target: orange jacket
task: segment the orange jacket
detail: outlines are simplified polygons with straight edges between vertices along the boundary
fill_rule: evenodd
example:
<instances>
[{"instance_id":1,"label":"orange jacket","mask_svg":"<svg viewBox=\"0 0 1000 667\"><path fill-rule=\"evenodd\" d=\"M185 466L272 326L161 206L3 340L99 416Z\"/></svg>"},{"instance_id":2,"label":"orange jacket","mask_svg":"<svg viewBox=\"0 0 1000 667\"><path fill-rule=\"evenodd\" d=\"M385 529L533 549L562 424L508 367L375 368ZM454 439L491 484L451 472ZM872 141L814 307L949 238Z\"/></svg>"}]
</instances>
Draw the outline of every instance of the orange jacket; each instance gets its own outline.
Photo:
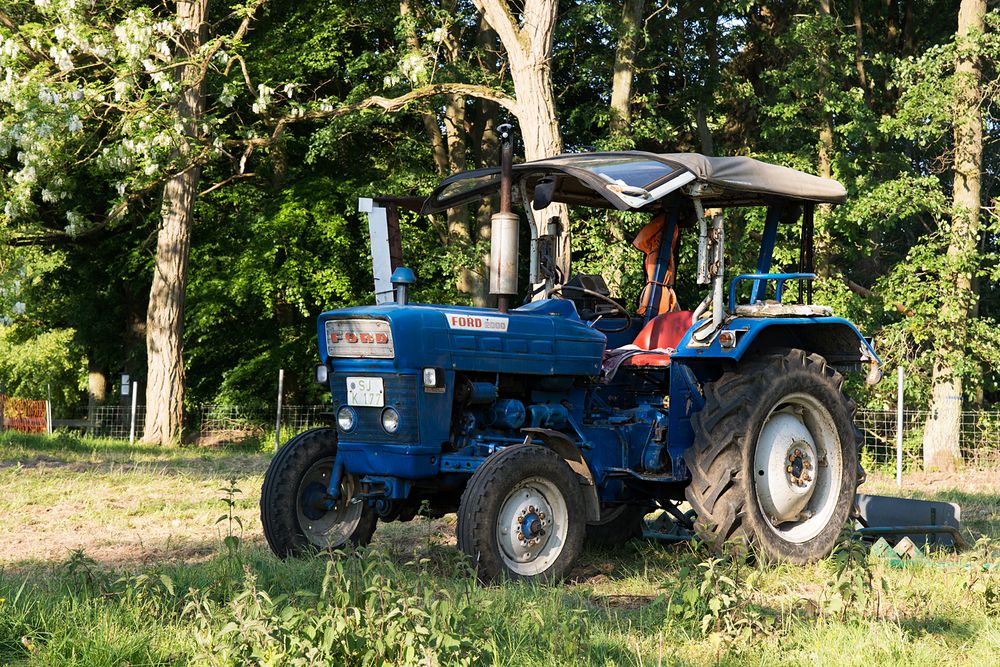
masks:
<instances>
[{"instance_id":1,"label":"orange jacket","mask_svg":"<svg viewBox=\"0 0 1000 667\"><path fill-rule=\"evenodd\" d=\"M667 215L662 212L655 215L649 223L642 228L633 241L633 246L646 254L644 262L646 282L641 295L638 312L641 316L646 314L653 285L656 284L656 266ZM661 287L654 315L679 310L679 305L673 288L675 276L675 256L679 238L679 227L675 225L672 238L667 269L662 282L659 283Z\"/></svg>"}]
</instances>

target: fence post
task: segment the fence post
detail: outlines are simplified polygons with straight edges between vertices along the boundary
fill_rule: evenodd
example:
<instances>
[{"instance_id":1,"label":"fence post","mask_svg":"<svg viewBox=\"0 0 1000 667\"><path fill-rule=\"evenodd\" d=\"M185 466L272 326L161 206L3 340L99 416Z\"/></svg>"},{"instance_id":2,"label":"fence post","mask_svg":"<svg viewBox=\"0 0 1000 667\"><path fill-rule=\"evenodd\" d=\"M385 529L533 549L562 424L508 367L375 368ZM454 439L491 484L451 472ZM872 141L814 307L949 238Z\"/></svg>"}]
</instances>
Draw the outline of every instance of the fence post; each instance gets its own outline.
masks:
<instances>
[{"instance_id":1,"label":"fence post","mask_svg":"<svg viewBox=\"0 0 1000 667\"><path fill-rule=\"evenodd\" d=\"M903 446L903 399L904 377L904 371L902 366L899 366L897 374L897 423L896 446L896 477L897 487L902 487Z\"/></svg>"},{"instance_id":2,"label":"fence post","mask_svg":"<svg viewBox=\"0 0 1000 667\"><path fill-rule=\"evenodd\" d=\"M6 385L5 381L0 381L0 432L3 432L4 428L4 411L6 400Z\"/></svg>"},{"instance_id":3,"label":"fence post","mask_svg":"<svg viewBox=\"0 0 1000 667\"><path fill-rule=\"evenodd\" d=\"M282 411L282 402L283 388L284 370L279 368L278 388L277 403L276 420L275 451L280 447L280 435Z\"/></svg>"},{"instance_id":4,"label":"fence post","mask_svg":"<svg viewBox=\"0 0 1000 667\"><path fill-rule=\"evenodd\" d=\"M132 382L131 412L129 434L129 440L130 444L134 444L136 425L137 399L137 380Z\"/></svg>"},{"instance_id":5,"label":"fence post","mask_svg":"<svg viewBox=\"0 0 1000 667\"><path fill-rule=\"evenodd\" d=\"M51 435L53 431L52 425L51 394L51 385L47 384L46 414L46 422L47 434Z\"/></svg>"}]
</instances>

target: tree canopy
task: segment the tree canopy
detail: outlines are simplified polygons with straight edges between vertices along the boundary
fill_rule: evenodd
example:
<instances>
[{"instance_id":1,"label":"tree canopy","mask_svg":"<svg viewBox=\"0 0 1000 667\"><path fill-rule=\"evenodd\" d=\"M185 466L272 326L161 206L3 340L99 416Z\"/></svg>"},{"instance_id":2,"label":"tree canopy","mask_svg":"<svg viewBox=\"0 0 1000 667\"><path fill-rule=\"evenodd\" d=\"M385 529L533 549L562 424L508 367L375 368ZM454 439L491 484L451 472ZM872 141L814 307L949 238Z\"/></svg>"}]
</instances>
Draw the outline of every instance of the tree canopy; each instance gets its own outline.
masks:
<instances>
[{"instance_id":1,"label":"tree canopy","mask_svg":"<svg viewBox=\"0 0 1000 667\"><path fill-rule=\"evenodd\" d=\"M9 0L0 10L0 377L26 392L43 380L57 387L63 406L86 402L87 373L111 379L122 370L146 378L149 297L163 215L165 183L197 165L183 323L185 402L267 402L279 367L289 369L288 400L320 400L308 381L318 312L373 301L367 230L356 203L359 196L426 194L448 172L496 163L496 124L521 121L529 152L546 143L572 151L616 148L751 156L836 178L850 191L849 203L817 213L817 296L878 340L889 366L906 366L908 401L923 408L931 399L933 369L946 349L967 406L990 406L1000 400L1000 264L997 260L997 110L1000 14L987 12L981 28L958 34L959 0L718 1L698 3L417 0L361 2L264 0L208 3L198 40L187 37L175 3ZM485 303L482 271L489 217L472 208L436 218L402 216L405 260L419 275L417 298L430 302ZM643 222L638 216L598 213L573 220L572 254L575 267L602 273L632 299L641 284L641 255L629 243ZM983 134L980 208L966 244L955 251L954 169L958 105L970 106ZM730 264L736 271L752 267L764 219L750 212L731 217ZM530 109L538 83L523 77L524 57L550 68L554 132L541 137L535 123L548 123L544 106ZM691 257L678 268L681 299L696 303L692 265ZM204 104L196 114L179 111L179 99L196 84ZM863 395L870 405L889 404L893 388L884 383ZM978 63L976 97L969 101L965 61ZM794 264L799 249L790 236L775 266ZM528 34L526 27L542 25L549 9L554 12L551 35ZM954 301L966 304L957 328Z\"/></svg>"}]
</instances>

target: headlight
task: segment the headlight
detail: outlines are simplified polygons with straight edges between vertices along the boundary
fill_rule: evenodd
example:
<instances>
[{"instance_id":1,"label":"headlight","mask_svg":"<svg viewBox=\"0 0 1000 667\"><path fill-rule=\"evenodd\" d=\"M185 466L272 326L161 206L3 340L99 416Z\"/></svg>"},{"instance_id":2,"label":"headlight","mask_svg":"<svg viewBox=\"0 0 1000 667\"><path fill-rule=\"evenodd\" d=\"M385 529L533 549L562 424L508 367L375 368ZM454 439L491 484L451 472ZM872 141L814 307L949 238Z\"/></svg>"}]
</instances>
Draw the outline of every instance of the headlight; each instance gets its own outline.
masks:
<instances>
[{"instance_id":1,"label":"headlight","mask_svg":"<svg viewBox=\"0 0 1000 667\"><path fill-rule=\"evenodd\" d=\"M326 364L321 364L316 366L315 371L315 378L317 383L322 385L328 383L328 368Z\"/></svg>"},{"instance_id":2,"label":"headlight","mask_svg":"<svg viewBox=\"0 0 1000 667\"><path fill-rule=\"evenodd\" d=\"M438 385L437 376L437 372L435 368L423 368L423 384L428 387L434 387Z\"/></svg>"},{"instance_id":3,"label":"headlight","mask_svg":"<svg viewBox=\"0 0 1000 667\"><path fill-rule=\"evenodd\" d=\"M399 429L400 421L399 413L393 408L389 407L384 409L381 415L381 423L383 428L387 433L392 434L396 433Z\"/></svg>"},{"instance_id":4,"label":"headlight","mask_svg":"<svg viewBox=\"0 0 1000 667\"><path fill-rule=\"evenodd\" d=\"M356 414L354 410L345 406L340 408L337 414L337 419L338 425L342 431L349 432L354 428L356 421Z\"/></svg>"}]
</instances>

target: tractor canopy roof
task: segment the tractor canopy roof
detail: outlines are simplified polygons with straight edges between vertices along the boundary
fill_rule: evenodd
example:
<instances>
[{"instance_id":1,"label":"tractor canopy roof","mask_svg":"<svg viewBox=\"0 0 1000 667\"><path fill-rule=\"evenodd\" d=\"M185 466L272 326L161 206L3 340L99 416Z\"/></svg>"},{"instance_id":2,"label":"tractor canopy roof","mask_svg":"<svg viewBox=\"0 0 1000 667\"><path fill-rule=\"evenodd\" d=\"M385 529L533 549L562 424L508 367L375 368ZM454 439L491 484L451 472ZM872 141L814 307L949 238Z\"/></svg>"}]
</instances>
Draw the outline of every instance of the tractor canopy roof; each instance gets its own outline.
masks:
<instances>
[{"instance_id":1,"label":"tractor canopy roof","mask_svg":"<svg viewBox=\"0 0 1000 667\"><path fill-rule=\"evenodd\" d=\"M695 153L658 154L636 151L567 154L513 165L514 189L532 200L535 210L554 202L627 210L656 209L656 202L673 193L683 196L699 195L705 207L721 207L767 205L782 200L792 202L839 203L846 200L846 190L839 182L746 157L710 157ZM500 169L495 167L459 173L444 180L425 201L422 212L426 214L471 202L495 193L500 184Z\"/></svg>"}]
</instances>

